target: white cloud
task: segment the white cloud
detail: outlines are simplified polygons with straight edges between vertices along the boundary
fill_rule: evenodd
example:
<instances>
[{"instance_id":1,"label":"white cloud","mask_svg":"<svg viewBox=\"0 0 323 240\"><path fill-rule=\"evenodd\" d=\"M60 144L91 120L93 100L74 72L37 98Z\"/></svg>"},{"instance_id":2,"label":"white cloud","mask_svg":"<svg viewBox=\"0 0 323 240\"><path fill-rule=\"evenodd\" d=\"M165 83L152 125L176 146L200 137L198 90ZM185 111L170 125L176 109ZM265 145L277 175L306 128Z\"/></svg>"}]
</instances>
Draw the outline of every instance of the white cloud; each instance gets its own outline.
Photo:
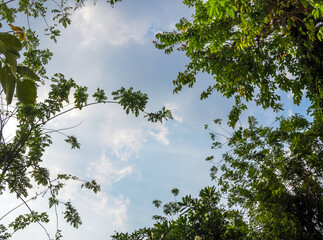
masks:
<instances>
[{"instance_id":1,"label":"white cloud","mask_svg":"<svg viewBox=\"0 0 323 240\"><path fill-rule=\"evenodd\" d=\"M165 104L166 109L167 109L171 110L174 121L175 120L179 123L183 123L183 118L179 115L178 110L178 106L174 103L167 103L169 104Z\"/></svg>"},{"instance_id":2,"label":"white cloud","mask_svg":"<svg viewBox=\"0 0 323 240\"><path fill-rule=\"evenodd\" d=\"M127 210L130 203L130 200L125 198L121 195L117 197L112 198L106 197L108 196L99 195L99 202L93 202L92 200L91 204L96 214L100 215L101 219L106 219L110 221L112 220L112 224L113 228L114 229L118 231L124 231L126 228L125 224L128 219L128 217Z\"/></svg>"},{"instance_id":3,"label":"white cloud","mask_svg":"<svg viewBox=\"0 0 323 240\"><path fill-rule=\"evenodd\" d=\"M165 125L161 124L155 124L154 126L153 124L152 130L148 133L152 136L158 141L167 146L168 146L170 142L167 136L169 133L168 129Z\"/></svg>"},{"instance_id":4,"label":"white cloud","mask_svg":"<svg viewBox=\"0 0 323 240\"><path fill-rule=\"evenodd\" d=\"M80 182L76 181L68 181L64 187L65 188L62 188L59 195L60 199L61 200L66 202L70 200L78 199L77 195L76 195L80 187Z\"/></svg>"},{"instance_id":5,"label":"white cloud","mask_svg":"<svg viewBox=\"0 0 323 240\"><path fill-rule=\"evenodd\" d=\"M17 122L16 118L11 117L2 127L3 128L2 131L3 131L2 133L6 143L11 142L15 136L17 128L18 120ZM3 125L2 118L1 120L1 121Z\"/></svg>"},{"instance_id":6,"label":"white cloud","mask_svg":"<svg viewBox=\"0 0 323 240\"><path fill-rule=\"evenodd\" d=\"M96 195L90 192L80 192L76 192L74 197L75 199L72 203L76 208L80 214L83 224L78 229L74 229L62 219L61 211L65 210L64 206L61 204L58 208L59 217L58 226L62 231L64 238L69 239L105 239L115 231L127 231L128 215L128 208L130 204L130 200L121 195L115 196L108 195L108 193L100 193ZM47 236L41 227L37 224L32 224L25 229L14 234L14 239L41 239ZM28 204L34 211L44 211L48 206L47 198L38 197L35 201L28 202ZM48 211L51 221L44 225L51 237L54 237L56 230L56 215L53 209ZM3 220L2 223L6 225L9 221L13 221L18 214L23 214L28 213L28 209L23 205ZM6 211L22 202L19 201L12 196L6 205Z\"/></svg>"},{"instance_id":7,"label":"white cloud","mask_svg":"<svg viewBox=\"0 0 323 240\"><path fill-rule=\"evenodd\" d=\"M149 22L138 19L129 19L121 14L117 9L112 9L105 6L96 7L94 6L86 6L78 11L75 15L73 21L73 25L76 31L80 34L79 39L81 39L81 45L85 47L90 46L97 48L104 44L109 44L113 46L122 46L127 44L132 41L141 44L144 42L146 33L149 31Z\"/></svg>"},{"instance_id":8,"label":"white cloud","mask_svg":"<svg viewBox=\"0 0 323 240\"><path fill-rule=\"evenodd\" d=\"M132 155L136 154L145 140L145 136L140 128L135 128L123 126L116 128L112 128L107 126L102 125L102 130L100 136L101 142L106 146L112 150L115 156L119 159L123 161L127 161ZM113 125L116 126L118 125Z\"/></svg>"},{"instance_id":9,"label":"white cloud","mask_svg":"<svg viewBox=\"0 0 323 240\"><path fill-rule=\"evenodd\" d=\"M171 23L169 26L169 31L176 30L177 30L176 23Z\"/></svg>"},{"instance_id":10,"label":"white cloud","mask_svg":"<svg viewBox=\"0 0 323 240\"><path fill-rule=\"evenodd\" d=\"M131 166L127 166L121 167L117 165L118 161L113 162L110 158L104 155L102 155L101 159L98 161L93 162L89 165L88 170L88 175L95 178L100 184L104 184L111 185L112 183L120 181L120 180L133 172L133 168Z\"/></svg>"},{"instance_id":11,"label":"white cloud","mask_svg":"<svg viewBox=\"0 0 323 240\"><path fill-rule=\"evenodd\" d=\"M287 96L289 99L293 99L294 93L293 95L292 91L289 91L287 95Z\"/></svg>"}]
</instances>

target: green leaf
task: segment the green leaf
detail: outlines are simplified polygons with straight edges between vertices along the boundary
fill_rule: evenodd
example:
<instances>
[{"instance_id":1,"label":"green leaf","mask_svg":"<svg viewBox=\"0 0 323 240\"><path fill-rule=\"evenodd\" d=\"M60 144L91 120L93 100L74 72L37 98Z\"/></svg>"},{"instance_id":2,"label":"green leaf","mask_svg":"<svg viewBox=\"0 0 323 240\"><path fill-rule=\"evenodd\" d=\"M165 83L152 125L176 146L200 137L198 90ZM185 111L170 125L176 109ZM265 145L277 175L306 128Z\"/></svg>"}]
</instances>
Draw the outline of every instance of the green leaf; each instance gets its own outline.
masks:
<instances>
[{"instance_id":1,"label":"green leaf","mask_svg":"<svg viewBox=\"0 0 323 240\"><path fill-rule=\"evenodd\" d=\"M97 90L98 91L94 93L93 96L95 99L95 101L99 103L102 102L106 101L108 99L105 95L105 93L103 89L102 91L99 87Z\"/></svg>"},{"instance_id":2,"label":"green leaf","mask_svg":"<svg viewBox=\"0 0 323 240\"><path fill-rule=\"evenodd\" d=\"M8 66L6 66L0 69L0 81L3 89L6 95L6 98L7 104L11 104L13 95L14 93L16 80L14 76L12 75L11 71Z\"/></svg>"},{"instance_id":3,"label":"green leaf","mask_svg":"<svg viewBox=\"0 0 323 240\"><path fill-rule=\"evenodd\" d=\"M231 8L227 8L226 11L228 15L232 18L234 18L235 15L233 10Z\"/></svg>"},{"instance_id":4,"label":"green leaf","mask_svg":"<svg viewBox=\"0 0 323 240\"><path fill-rule=\"evenodd\" d=\"M13 35L6 33L0 33L0 52L4 53L10 51L20 51L22 48L22 46L18 38Z\"/></svg>"},{"instance_id":5,"label":"green leaf","mask_svg":"<svg viewBox=\"0 0 323 240\"><path fill-rule=\"evenodd\" d=\"M16 77L17 67L17 60L16 62L17 57L14 53L10 52L8 52L4 53L4 54L6 58L6 62L11 68L11 70L14 76Z\"/></svg>"},{"instance_id":6,"label":"green leaf","mask_svg":"<svg viewBox=\"0 0 323 240\"><path fill-rule=\"evenodd\" d=\"M92 182L87 182L81 185L81 188L85 187L86 188L91 190L95 193L97 193L101 191L101 189L100 184L99 186L95 180L90 181Z\"/></svg>"},{"instance_id":7,"label":"green leaf","mask_svg":"<svg viewBox=\"0 0 323 240\"><path fill-rule=\"evenodd\" d=\"M82 223L81 219L78 212L77 211L72 205L70 201L65 204L66 208L66 211L64 213L64 220L65 218L67 222L71 224L74 228L78 228Z\"/></svg>"},{"instance_id":8,"label":"green leaf","mask_svg":"<svg viewBox=\"0 0 323 240\"><path fill-rule=\"evenodd\" d=\"M78 142L76 137L74 136L67 136L67 139L65 139L66 142L71 144L71 148L73 149L77 148L80 149L80 143Z\"/></svg>"},{"instance_id":9,"label":"green leaf","mask_svg":"<svg viewBox=\"0 0 323 240\"><path fill-rule=\"evenodd\" d=\"M19 100L20 101L25 104L32 104L34 103L37 96L37 89L34 81L27 79L25 79L25 80L17 82L17 96Z\"/></svg>"},{"instance_id":10,"label":"green leaf","mask_svg":"<svg viewBox=\"0 0 323 240\"><path fill-rule=\"evenodd\" d=\"M307 8L308 6L308 2L305 0L300 0L301 4L305 7L303 8Z\"/></svg>"},{"instance_id":11,"label":"green leaf","mask_svg":"<svg viewBox=\"0 0 323 240\"><path fill-rule=\"evenodd\" d=\"M32 80L36 81L40 81L40 78L33 72L35 71L33 71L27 67L23 66L17 66L17 73L18 73Z\"/></svg>"}]
</instances>

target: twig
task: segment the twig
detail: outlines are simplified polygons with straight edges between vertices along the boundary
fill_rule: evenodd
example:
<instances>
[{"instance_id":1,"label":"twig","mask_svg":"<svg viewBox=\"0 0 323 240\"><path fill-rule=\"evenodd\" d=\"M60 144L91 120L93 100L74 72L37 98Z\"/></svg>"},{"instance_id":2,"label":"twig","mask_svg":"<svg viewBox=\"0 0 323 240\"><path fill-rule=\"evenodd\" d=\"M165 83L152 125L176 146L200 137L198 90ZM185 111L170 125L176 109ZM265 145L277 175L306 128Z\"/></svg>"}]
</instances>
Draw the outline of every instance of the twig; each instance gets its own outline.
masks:
<instances>
[{"instance_id":1,"label":"twig","mask_svg":"<svg viewBox=\"0 0 323 240\"><path fill-rule=\"evenodd\" d=\"M11 184L8 180L6 180L9 185L13 188L16 193L18 197L28 209L31 213L34 219L36 219L36 218L33 211L31 209L27 203L21 196L18 192L16 188L12 185ZM50 240L50 236L48 232L44 226L37 220L36 220L39 225L43 228L49 240Z\"/></svg>"},{"instance_id":2,"label":"twig","mask_svg":"<svg viewBox=\"0 0 323 240\"><path fill-rule=\"evenodd\" d=\"M14 208L9 211L4 215L0 218L0 221L3 219L12 212L18 208L25 204L25 203L22 203L20 204ZM49 190L47 189L43 191L39 193L38 193L34 196L31 198L27 200L25 200L26 203L30 201L33 200L34 200L39 196L47 192Z\"/></svg>"},{"instance_id":3,"label":"twig","mask_svg":"<svg viewBox=\"0 0 323 240\"><path fill-rule=\"evenodd\" d=\"M3 5L5 5L11 2L16 1L14 0L10 0L6 2L5 2L0 5L0 9Z\"/></svg>"},{"instance_id":4,"label":"twig","mask_svg":"<svg viewBox=\"0 0 323 240\"><path fill-rule=\"evenodd\" d=\"M36 125L36 127L43 125L44 125L48 122L57 117L71 111L75 109L79 109L77 107L73 107L69 109L59 113L56 115ZM100 102L94 102L84 105L83 108L93 105L104 103L104 104L107 103L113 103L117 104L120 102L114 101L104 101Z\"/></svg>"},{"instance_id":5,"label":"twig","mask_svg":"<svg viewBox=\"0 0 323 240\"><path fill-rule=\"evenodd\" d=\"M83 123L83 119L81 122L74 126L70 127L63 128L59 129L45 129L43 130L48 130L47 132L45 131L42 133L46 134L50 133L55 132L62 134L66 136L66 135L60 132L61 131L69 130L75 128L79 126Z\"/></svg>"}]
</instances>

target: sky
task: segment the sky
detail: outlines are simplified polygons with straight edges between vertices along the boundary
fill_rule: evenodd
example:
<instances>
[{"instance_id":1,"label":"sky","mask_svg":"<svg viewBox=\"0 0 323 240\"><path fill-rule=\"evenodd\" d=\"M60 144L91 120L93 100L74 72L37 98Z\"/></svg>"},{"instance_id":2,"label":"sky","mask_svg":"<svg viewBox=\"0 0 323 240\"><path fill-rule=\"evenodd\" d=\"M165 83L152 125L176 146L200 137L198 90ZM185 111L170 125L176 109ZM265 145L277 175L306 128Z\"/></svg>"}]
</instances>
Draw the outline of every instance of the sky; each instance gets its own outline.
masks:
<instances>
[{"instance_id":1,"label":"sky","mask_svg":"<svg viewBox=\"0 0 323 240\"><path fill-rule=\"evenodd\" d=\"M226 120L233 102L216 93L205 100L200 101L200 93L210 85L213 77L200 74L194 88L184 88L180 94L172 95L172 82L176 77L178 72L184 70L188 61L183 52L176 52L167 56L161 50L157 50L152 43L157 32L173 30L175 25L181 17L191 18L192 11L179 1L169 0L144 0L130 1L125 0L111 8L103 1L97 1L95 5L91 2L71 16L72 23L62 34L57 44L45 37L41 36L41 46L49 49L55 54L47 68L49 75L59 72L74 79L78 84L88 86L90 92L94 92L98 87L105 90L107 94L122 87L130 87L148 94L149 98L147 111L155 112L165 106L172 110L174 119L162 124L149 122L142 115L137 118L124 112L120 106L105 104L93 106L80 111L76 110L54 120L47 127L51 129L58 129L77 126L63 133L77 136L82 148L78 150L71 150L61 134L53 133L53 145L46 150L43 164L51 170L51 174L68 173L87 180L96 179L101 185L102 191L96 195L88 190L80 189L80 183L70 181L60 195L62 201L71 200L80 213L83 223L77 230L64 223L63 215L59 215L59 227L62 231L63 239L76 239L80 240L95 239L108 239L116 231L132 231L141 227L147 227L153 224L151 216L162 213L153 207L152 200L159 199L165 203L172 200L170 190L175 187L180 189L180 196L191 194L196 197L200 189L215 184L209 177L210 164L204 159L214 153L216 161L221 159L221 152L213 152L210 147L211 141L208 132L204 128L205 123L215 130L219 130L212 123L212 119L221 118ZM264 111L251 103L248 110L242 114L242 125L246 124L247 115L254 115L264 124L271 124L276 114L270 111ZM39 240L46 239L46 233L36 224L14 234L13 239ZM4 193L0 200L0 216L21 202ZM32 208L39 211L47 209L46 195L28 203ZM291 104L291 94L285 94L286 110L282 113L289 115L298 110ZM50 235L54 237L56 226L54 211L48 210L53 222L45 225ZM6 217L7 221L12 220L19 213L28 213L27 208L21 207ZM41 20L31 20L31 28L41 29L45 27ZM46 96L48 88L41 88L38 94L39 100ZM34 193L43 190L35 188Z\"/></svg>"}]
</instances>

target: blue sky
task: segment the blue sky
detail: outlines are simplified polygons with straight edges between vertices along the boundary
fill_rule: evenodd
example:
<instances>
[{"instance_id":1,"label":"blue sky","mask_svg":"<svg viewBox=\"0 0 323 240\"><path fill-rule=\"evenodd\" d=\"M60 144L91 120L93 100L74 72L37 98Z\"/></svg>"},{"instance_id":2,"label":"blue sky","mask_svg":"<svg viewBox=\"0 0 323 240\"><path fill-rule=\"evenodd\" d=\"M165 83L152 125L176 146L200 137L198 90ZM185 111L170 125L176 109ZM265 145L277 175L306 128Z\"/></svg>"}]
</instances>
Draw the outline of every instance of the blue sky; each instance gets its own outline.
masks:
<instances>
[{"instance_id":1,"label":"blue sky","mask_svg":"<svg viewBox=\"0 0 323 240\"><path fill-rule=\"evenodd\" d=\"M181 1L167 0L145 0L129 1L125 0L112 8L100 0L95 5L88 3L86 7L76 12L72 17L72 25L62 32L57 44L42 37L42 46L50 49L54 52L54 56L48 67L49 74L60 72L74 79L79 84L88 86L91 93L98 87L105 90L107 94L122 87L132 87L148 94L150 98L147 111L157 111L164 105L173 110L174 119L164 124L150 123L142 116L136 118L127 114L117 105L102 105L91 107L82 111L74 111L53 121L48 127L57 129L74 126L82 122L78 127L64 133L76 135L81 144L81 150L71 150L59 134L53 135L54 144L47 151L44 157L44 166L48 166L53 174L61 172L74 174L83 179L95 179L101 184L102 192L97 195L79 188L78 183L69 183L61 195L62 200L71 200L81 214L83 225L77 230L65 224L60 215L59 226L65 239L108 239L115 231L131 231L139 227L152 226L151 216L160 213L151 204L154 199L159 199L165 202L172 200L170 191L174 186L180 189L181 195L190 194L197 196L198 191L205 186L212 184L209 175L209 164L203 160L213 153L210 148L211 143L208 132L204 128L205 122L212 127L212 120L216 118L226 119L233 101L225 98L216 93L206 100L200 101L200 94L212 80L212 76L200 75L194 89L185 88L179 95L172 95L172 82L188 61L182 51L167 55L153 47L154 34L163 30L172 30L176 22L183 16L190 18L192 11L184 6ZM263 111L251 103L249 109L243 114L242 125L248 115L253 115L261 119L264 124L271 123L276 115L270 111ZM13 239L45 239L46 235L38 225L34 225L21 232L16 233ZM37 210L47 208L46 200L40 198L29 205ZM291 104L290 95L285 94L286 107L285 114L295 113L296 109ZM51 224L46 225L51 235L55 234L55 224L54 212L49 211L53 220ZM19 202L3 194L3 198L11 208ZM38 21L31 21L31 27L41 28L43 23ZM47 90L45 85L38 94L40 99L45 97ZM28 211L21 208L15 213ZM216 159L220 159L220 153L216 153ZM0 214L6 210L0 206ZM14 214L7 219L17 216Z\"/></svg>"}]
</instances>

